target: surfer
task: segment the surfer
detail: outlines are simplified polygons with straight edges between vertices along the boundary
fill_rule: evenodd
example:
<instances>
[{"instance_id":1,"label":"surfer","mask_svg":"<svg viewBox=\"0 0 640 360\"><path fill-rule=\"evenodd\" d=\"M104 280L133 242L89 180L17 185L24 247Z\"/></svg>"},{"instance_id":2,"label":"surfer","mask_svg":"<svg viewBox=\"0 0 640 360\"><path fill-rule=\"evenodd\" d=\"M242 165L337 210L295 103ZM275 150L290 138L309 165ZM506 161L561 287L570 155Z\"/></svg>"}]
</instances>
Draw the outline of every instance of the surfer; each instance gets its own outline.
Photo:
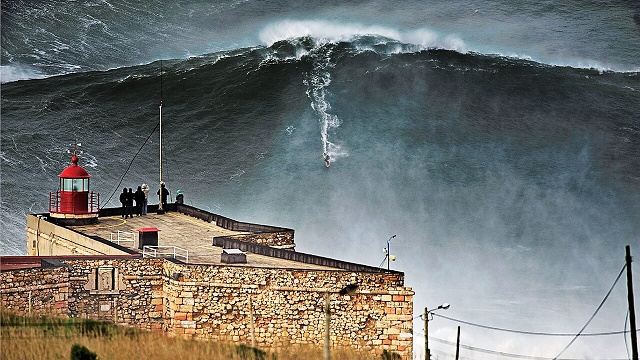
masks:
<instances>
[{"instance_id":1,"label":"surfer","mask_svg":"<svg viewBox=\"0 0 640 360\"><path fill-rule=\"evenodd\" d=\"M325 167L329 168L330 166L330 157L326 152L324 153L323 154L323 158L325 165Z\"/></svg>"}]
</instances>

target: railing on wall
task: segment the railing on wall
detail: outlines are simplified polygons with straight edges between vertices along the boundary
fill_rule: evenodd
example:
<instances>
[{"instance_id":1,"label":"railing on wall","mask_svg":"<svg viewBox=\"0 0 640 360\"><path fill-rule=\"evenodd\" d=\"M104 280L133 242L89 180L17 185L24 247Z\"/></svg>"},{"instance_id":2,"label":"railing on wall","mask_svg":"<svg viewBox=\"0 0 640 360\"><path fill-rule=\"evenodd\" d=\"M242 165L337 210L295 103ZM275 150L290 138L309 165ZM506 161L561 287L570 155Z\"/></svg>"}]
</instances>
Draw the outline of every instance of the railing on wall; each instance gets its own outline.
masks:
<instances>
[{"instance_id":1,"label":"railing on wall","mask_svg":"<svg viewBox=\"0 0 640 360\"><path fill-rule=\"evenodd\" d=\"M364 272L385 273L402 274L401 272L390 270L354 263L339 260L315 255L309 254L261 245L223 236L224 237L214 237L211 245L228 249L239 249L246 252L272 257L304 263L341 269L356 272Z\"/></svg>"},{"instance_id":2,"label":"railing on wall","mask_svg":"<svg viewBox=\"0 0 640 360\"><path fill-rule=\"evenodd\" d=\"M115 233L110 233L110 237L109 240L117 244L126 243L130 243L130 246L133 247L135 246L135 234L131 232L128 232L119 230Z\"/></svg>"},{"instance_id":3,"label":"railing on wall","mask_svg":"<svg viewBox=\"0 0 640 360\"><path fill-rule=\"evenodd\" d=\"M153 246L145 245L143 248L143 258L147 258L152 257L152 258L163 257L169 257L174 259L181 260L188 264L189 257L188 250L179 247L173 246Z\"/></svg>"}]
</instances>

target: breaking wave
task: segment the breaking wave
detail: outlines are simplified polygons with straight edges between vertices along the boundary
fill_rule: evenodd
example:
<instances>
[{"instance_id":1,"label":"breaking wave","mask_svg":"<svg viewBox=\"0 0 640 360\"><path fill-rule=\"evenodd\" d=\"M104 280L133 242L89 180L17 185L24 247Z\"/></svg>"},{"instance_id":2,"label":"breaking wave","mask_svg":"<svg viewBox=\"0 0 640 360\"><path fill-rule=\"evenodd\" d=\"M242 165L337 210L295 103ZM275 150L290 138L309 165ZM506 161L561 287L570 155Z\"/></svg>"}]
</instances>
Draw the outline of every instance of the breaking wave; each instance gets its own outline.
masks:
<instances>
[{"instance_id":1,"label":"breaking wave","mask_svg":"<svg viewBox=\"0 0 640 360\"><path fill-rule=\"evenodd\" d=\"M25 67L22 67L14 65L2 65L0 68L0 83L7 83L15 81L33 79L39 79L47 76L41 73L36 70Z\"/></svg>"},{"instance_id":2,"label":"breaking wave","mask_svg":"<svg viewBox=\"0 0 640 360\"><path fill-rule=\"evenodd\" d=\"M278 41L307 37L315 38L319 43L351 41L361 36L372 36L390 39L406 44L416 45L411 50L415 51L423 49L437 48L465 52L466 46L463 40L454 35L440 35L432 30L425 28L409 31L402 31L388 27L374 25L370 26L359 24L345 24L320 20L284 20L266 26L260 33L260 39L269 46Z\"/></svg>"}]
</instances>

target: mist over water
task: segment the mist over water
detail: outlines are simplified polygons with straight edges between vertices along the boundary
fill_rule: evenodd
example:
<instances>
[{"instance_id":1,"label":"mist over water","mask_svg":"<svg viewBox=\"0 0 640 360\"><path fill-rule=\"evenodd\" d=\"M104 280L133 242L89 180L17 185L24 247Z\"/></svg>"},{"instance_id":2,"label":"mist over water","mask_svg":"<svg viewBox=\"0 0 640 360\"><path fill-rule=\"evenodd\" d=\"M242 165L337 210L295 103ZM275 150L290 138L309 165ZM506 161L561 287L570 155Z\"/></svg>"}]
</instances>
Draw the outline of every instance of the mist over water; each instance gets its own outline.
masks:
<instances>
[{"instance_id":1,"label":"mist over water","mask_svg":"<svg viewBox=\"0 0 640 360\"><path fill-rule=\"evenodd\" d=\"M624 263L624 245L630 244L637 256L640 210L640 95L639 52L640 34L633 18L638 9L634 2L535 2L401 3L378 2L299 4L280 1L203 3L161 6L152 2L134 6L125 1L84 2L81 8L2 2L2 131L0 135L2 231L0 254L24 254L24 213L46 211L48 191L56 189L58 172L68 163L67 143L83 142L81 161L92 175L92 186L106 200L136 150L157 122L159 62L129 67L163 57L176 58L164 63L164 100L166 175L170 190L183 189L187 203L234 218L295 228L298 250L379 266L388 237L397 233L390 250L399 259L391 266L406 273L406 284L416 290L414 314L447 301L453 305L444 315L496 326L550 332L577 332L595 309ZM553 357L570 339L498 333L462 325L463 344L522 354ZM626 353L622 336L579 339L562 357L585 358L623 358ZM622 330L626 311L625 285L620 282L587 332ZM153 183L158 169L156 135L136 160L123 185ZM430 335L455 342L455 324L437 317L430 325ZM97 21L85 35L72 22L91 16ZM417 355L422 352L422 323L418 318L414 328ZM12 79L68 73L64 76L5 83ZM327 150L335 161L329 170L323 166L321 155ZM452 347L433 342L432 349L453 354ZM479 359L497 358L467 351L463 356ZM53 28L54 19L62 19L66 27ZM538 62L490 54L535 58Z\"/></svg>"}]
</instances>

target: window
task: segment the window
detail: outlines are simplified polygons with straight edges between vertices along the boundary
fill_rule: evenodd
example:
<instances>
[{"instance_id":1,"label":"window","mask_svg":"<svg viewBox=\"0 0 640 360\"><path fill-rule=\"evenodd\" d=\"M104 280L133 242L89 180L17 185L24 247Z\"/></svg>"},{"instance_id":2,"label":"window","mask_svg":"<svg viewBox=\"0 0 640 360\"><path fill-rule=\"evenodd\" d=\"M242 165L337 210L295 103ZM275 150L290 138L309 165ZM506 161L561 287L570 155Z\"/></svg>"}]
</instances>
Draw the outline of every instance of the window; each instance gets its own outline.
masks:
<instances>
[{"instance_id":1,"label":"window","mask_svg":"<svg viewBox=\"0 0 640 360\"><path fill-rule=\"evenodd\" d=\"M62 189L64 191L72 191L73 185L73 179L61 179L63 180L63 184Z\"/></svg>"},{"instance_id":2,"label":"window","mask_svg":"<svg viewBox=\"0 0 640 360\"><path fill-rule=\"evenodd\" d=\"M61 179L60 188L61 190L66 191L88 191L89 187L89 179Z\"/></svg>"}]
</instances>

